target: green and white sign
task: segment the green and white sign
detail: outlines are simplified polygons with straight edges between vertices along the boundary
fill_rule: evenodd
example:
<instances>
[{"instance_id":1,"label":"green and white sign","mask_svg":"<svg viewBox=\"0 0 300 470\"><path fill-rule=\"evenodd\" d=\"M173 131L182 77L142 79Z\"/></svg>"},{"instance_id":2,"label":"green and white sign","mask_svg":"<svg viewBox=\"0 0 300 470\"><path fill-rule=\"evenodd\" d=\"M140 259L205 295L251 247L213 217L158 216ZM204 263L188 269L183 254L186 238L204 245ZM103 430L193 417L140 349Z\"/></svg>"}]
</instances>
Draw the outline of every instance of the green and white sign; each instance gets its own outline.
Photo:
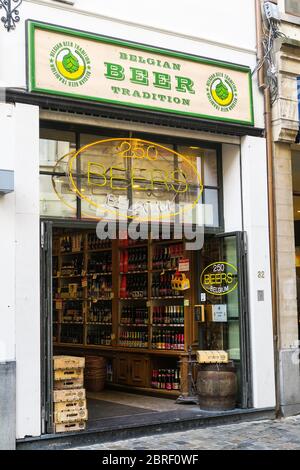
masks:
<instances>
[{"instance_id":1,"label":"green and white sign","mask_svg":"<svg viewBox=\"0 0 300 470\"><path fill-rule=\"evenodd\" d=\"M194 117L253 125L252 83L250 69L246 67L160 49L55 26L28 21L27 25L28 31L29 91L58 95L88 100L146 109Z\"/></svg>"}]
</instances>

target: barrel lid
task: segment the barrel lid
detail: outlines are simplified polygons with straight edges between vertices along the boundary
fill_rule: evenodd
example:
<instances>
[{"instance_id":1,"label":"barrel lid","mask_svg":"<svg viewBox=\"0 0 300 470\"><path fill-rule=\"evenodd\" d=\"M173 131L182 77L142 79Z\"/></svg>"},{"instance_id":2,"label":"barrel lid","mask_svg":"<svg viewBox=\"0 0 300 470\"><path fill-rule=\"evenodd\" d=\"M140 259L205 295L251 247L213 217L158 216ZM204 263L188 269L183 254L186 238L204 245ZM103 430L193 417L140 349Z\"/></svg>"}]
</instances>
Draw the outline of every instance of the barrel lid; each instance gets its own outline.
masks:
<instances>
[{"instance_id":1,"label":"barrel lid","mask_svg":"<svg viewBox=\"0 0 300 470\"><path fill-rule=\"evenodd\" d=\"M198 364L198 370L215 371L222 371L235 372L236 370L235 365L233 360L229 360L228 363L204 363Z\"/></svg>"}]
</instances>

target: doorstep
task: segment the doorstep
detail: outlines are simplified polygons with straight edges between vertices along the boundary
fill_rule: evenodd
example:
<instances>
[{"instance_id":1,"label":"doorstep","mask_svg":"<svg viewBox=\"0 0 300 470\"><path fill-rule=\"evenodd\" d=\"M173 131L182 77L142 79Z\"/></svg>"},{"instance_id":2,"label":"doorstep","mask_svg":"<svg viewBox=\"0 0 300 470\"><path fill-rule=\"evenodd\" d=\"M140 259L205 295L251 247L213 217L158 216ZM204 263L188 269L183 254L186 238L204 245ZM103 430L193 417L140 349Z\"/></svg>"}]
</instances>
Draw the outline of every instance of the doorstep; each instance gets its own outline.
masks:
<instances>
[{"instance_id":1,"label":"doorstep","mask_svg":"<svg viewBox=\"0 0 300 470\"><path fill-rule=\"evenodd\" d=\"M175 411L148 413L138 415L109 418L94 421L89 423L87 430L76 433L50 434L35 438L28 438L17 440L17 450L60 450L69 449L74 447L87 446L99 443L116 441L156 434L180 431L223 424L229 424L242 421L249 421L271 419L275 419L275 408L253 409L237 409L228 411L212 412L207 412L199 409L199 407L191 405L182 405L183 409Z\"/></svg>"}]
</instances>

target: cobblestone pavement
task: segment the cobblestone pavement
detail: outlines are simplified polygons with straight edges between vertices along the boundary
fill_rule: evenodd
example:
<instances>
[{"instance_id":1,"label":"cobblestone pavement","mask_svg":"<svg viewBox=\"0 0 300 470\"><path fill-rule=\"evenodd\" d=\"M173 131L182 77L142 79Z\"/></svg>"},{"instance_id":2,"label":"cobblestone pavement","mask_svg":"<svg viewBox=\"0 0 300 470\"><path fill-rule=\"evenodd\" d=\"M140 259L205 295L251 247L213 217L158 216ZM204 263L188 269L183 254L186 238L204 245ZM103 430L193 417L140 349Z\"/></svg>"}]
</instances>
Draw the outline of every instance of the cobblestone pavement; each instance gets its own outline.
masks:
<instances>
[{"instance_id":1,"label":"cobblestone pavement","mask_svg":"<svg viewBox=\"0 0 300 470\"><path fill-rule=\"evenodd\" d=\"M296 417L292 417L274 421L267 420L201 428L187 431L143 437L120 441L75 448L82 450L300 450L300 414Z\"/></svg>"}]
</instances>

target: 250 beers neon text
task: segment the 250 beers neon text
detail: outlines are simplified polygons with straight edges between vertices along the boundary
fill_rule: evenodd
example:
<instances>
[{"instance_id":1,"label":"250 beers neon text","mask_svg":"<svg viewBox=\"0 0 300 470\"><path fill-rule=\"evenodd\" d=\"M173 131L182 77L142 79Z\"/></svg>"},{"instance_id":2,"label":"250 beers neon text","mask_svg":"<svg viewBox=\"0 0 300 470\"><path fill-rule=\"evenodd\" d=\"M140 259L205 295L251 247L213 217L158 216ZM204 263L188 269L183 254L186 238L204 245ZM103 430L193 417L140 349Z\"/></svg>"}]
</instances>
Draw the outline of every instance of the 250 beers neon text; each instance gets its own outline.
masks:
<instances>
[{"instance_id":1,"label":"250 beers neon text","mask_svg":"<svg viewBox=\"0 0 300 470\"><path fill-rule=\"evenodd\" d=\"M154 161L158 159L158 150L154 145L144 146L141 144L124 141L120 146L120 150L116 155L124 159L124 163L107 167L101 163L92 161L88 161L88 171L87 173L89 185L101 187L109 186L113 190L126 190L131 187L133 190L137 189L140 191L151 191L158 187L163 190L172 191L175 193L186 193L189 189L189 185L185 173L180 169L169 171L157 168L142 168L142 161ZM125 159L130 158L136 162L136 166L126 167Z\"/></svg>"}]
</instances>

